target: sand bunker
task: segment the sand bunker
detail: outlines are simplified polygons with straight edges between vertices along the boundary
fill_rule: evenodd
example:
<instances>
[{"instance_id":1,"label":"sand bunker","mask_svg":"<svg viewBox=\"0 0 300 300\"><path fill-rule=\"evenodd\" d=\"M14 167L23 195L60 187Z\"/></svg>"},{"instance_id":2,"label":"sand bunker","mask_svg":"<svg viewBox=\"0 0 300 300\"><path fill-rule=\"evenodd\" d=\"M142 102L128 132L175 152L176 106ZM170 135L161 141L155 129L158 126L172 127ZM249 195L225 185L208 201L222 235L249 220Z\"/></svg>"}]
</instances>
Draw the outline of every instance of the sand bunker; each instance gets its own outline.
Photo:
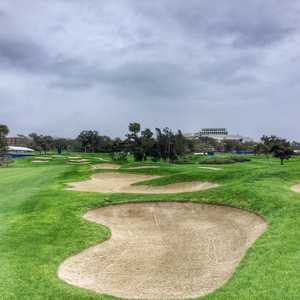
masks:
<instances>
[{"instance_id":1,"label":"sand bunker","mask_svg":"<svg viewBox=\"0 0 300 300\"><path fill-rule=\"evenodd\" d=\"M100 163L102 164L97 164L93 165L93 169L119 169L120 167L119 165L110 163Z\"/></svg>"},{"instance_id":2,"label":"sand bunker","mask_svg":"<svg viewBox=\"0 0 300 300\"><path fill-rule=\"evenodd\" d=\"M214 170L216 171L221 170L223 170L221 168L213 167L197 167L200 169Z\"/></svg>"},{"instance_id":3,"label":"sand bunker","mask_svg":"<svg viewBox=\"0 0 300 300\"><path fill-rule=\"evenodd\" d=\"M218 184L207 182L201 182L197 181L191 182L183 182L165 185L161 186L147 185L132 185L138 182L158 178L161 176L153 176L140 174L122 173L99 173L92 176L89 180L86 181L71 183L67 185L71 188L70 189L78 191L97 192L102 192L109 193L113 192L136 193L156 194L167 193L177 193L190 192L208 189L219 186Z\"/></svg>"},{"instance_id":4,"label":"sand bunker","mask_svg":"<svg viewBox=\"0 0 300 300\"><path fill-rule=\"evenodd\" d=\"M102 158L98 157L97 159L103 161L109 161L109 160Z\"/></svg>"},{"instance_id":5,"label":"sand bunker","mask_svg":"<svg viewBox=\"0 0 300 300\"><path fill-rule=\"evenodd\" d=\"M87 249L77 255L70 257L60 266L58 274L60 278L71 284L103 294L108 294L118 297L134 299L172 299L189 298L204 295L220 287L228 280L247 250L266 228L266 223L261 217L243 210L228 207L191 203L157 202L114 205L88 211L84 218L91 221L108 226L113 231L110 239L100 244Z\"/></svg>"},{"instance_id":6,"label":"sand bunker","mask_svg":"<svg viewBox=\"0 0 300 300\"><path fill-rule=\"evenodd\" d=\"M90 162L88 159L75 159L77 160L72 159L74 160L69 160L69 162L77 163Z\"/></svg>"},{"instance_id":7,"label":"sand bunker","mask_svg":"<svg viewBox=\"0 0 300 300\"><path fill-rule=\"evenodd\" d=\"M292 188L292 191L299 193L300 193L300 184L295 184L297 185L292 186L291 190Z\"/></svg>"},{"instance_id":8,"label":"sand bunker","mask_svg":"<svg viewBox=\"0 0 300 300\"><path fill-rule=\"evenodd\" d=\"M49 160L33 160L32 163L45 163L49 162Z\"/></svg>"},{"instance_id":9,"label":"sand bunker","mask_svg":"<svg viewBox=\"0 0 300 300\"><path fill-rule=\"evenodd\" d=\"M144 166L132 167L128 166L130 167L124 167L129 170L142 169L148 169L153 168L151 169L158 168L160 167L158 166Z\"/></svg>"}]
</instances>

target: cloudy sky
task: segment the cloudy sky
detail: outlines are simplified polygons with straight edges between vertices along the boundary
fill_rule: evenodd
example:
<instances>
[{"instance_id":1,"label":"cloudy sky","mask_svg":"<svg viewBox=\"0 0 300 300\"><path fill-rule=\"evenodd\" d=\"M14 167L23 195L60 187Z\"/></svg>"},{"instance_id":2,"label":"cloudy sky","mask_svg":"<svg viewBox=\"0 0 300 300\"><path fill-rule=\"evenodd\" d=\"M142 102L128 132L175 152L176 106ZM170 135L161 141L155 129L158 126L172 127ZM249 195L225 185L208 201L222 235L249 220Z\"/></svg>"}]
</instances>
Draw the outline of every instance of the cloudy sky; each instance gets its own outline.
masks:
<instances>
[{"instance_id":1,"label":"cloudy sky","mask_svg":"<svg viewBox=\"0 0 300 300\"><path fill-rule=\"evenodd\" d=\"M227 127L230 132L254 137L272 133L300 141L300 25L300 2L292 0L214 0L149 0L53 0L49 1L23 0L0 0L0 123L6 123L11 129L11 134L36 132L52 134L58 136L76 136L81 129L97 129L102 135L123 136L130 121L139 121L146 127L154 128L167 126L187 132L192 132L203 127Z\"/></svg>"}]
</instances>

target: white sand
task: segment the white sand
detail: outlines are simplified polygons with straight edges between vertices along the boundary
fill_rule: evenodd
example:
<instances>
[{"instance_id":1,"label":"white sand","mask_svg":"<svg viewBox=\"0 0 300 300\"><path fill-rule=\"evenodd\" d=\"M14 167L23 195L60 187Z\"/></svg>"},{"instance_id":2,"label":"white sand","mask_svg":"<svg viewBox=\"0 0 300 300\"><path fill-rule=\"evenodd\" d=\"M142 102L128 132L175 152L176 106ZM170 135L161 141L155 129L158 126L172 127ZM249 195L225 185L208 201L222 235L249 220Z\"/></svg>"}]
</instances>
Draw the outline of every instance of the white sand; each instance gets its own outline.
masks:
<instances>
[{"instance_id":1,"label":"white sand","mask_svg":"<svg viewBox=\"0 0 300 300\"><path fill-rule=\"evenodd\" d=\"M85 250L80 253L65 260L59 269L59 277L68 283L100 293L131 299L175 299L190 298L205 295L222 286L229 279L247 250L266 228L266 223L261 217L243 210L228 207L191 203L160 202L156 203L142 203L114 205L88 211L85 216L87 220L108 226L113 233L109 240Z\"/></svg>"}]
</instances>

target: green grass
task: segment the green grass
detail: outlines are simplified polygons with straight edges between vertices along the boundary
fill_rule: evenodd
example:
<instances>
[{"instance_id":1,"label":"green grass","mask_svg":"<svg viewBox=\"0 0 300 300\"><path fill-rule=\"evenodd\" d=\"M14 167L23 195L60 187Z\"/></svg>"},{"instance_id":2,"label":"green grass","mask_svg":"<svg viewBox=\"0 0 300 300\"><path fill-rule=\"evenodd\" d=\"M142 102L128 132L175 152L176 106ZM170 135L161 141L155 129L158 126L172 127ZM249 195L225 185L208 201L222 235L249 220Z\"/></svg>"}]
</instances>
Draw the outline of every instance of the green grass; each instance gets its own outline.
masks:
<instances>
[{"instance_id":1,"label":"green grass","mask_svg":"<svg viewBox=\"0 0 300 300\"><path fill-rule=\"evenodd\" d=\"M300 181L300 158L293 158L281 167L278 160L256 157L252 157L250 162L222 166L222 170L217 171L200 169L198 164L169 165L165 163L156 163L162 168L156 169L140 169L133 172L162 175L166 177L153 180L152 184L161 184L194 180L210 180L221 184L219 188L198 192L181 194L161 195L107 194L77 192L65 190L64 183L84 179L91 175L90 167L85 165L66 165L67 158L58 158L44 164L31 164L32 158L19 159L9 167L0 169L0 299L111 299L112 297L98 295L92 292L68 285L57 277L58 266L65 258L109 237L110 231L105 227L85 221L81 216L88 208L120 202L157 200L190 200L199 202L223 204L246 209L264 216L268 223L267 230L248 251L245 257L232 277L224 286L213 293L201 298L207 300L249 300L283 300L300 299L300 195L291 191L289 186ZM83 154L83 158L90 158L92 163L100 163L96 155Z\"/></svg>"}]
</instances>

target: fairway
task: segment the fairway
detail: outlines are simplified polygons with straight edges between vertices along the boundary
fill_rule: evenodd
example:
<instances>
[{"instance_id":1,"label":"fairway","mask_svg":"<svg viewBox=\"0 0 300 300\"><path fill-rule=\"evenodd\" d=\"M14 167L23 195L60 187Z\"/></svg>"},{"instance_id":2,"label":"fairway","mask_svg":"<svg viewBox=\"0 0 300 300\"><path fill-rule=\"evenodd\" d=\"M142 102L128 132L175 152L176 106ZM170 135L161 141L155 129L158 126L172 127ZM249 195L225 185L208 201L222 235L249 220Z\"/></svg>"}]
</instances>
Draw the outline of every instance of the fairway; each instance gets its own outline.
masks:
<instances>
[{"instance_id":1,"label":"fairway","mask_svg":"<svg viewBox=\"0 0 300 300\"><path fill-rule=\"evenodd\" d=\"M90 177L99 174L113 173L111 170L93 170L91 165L68 165L68 156L54 157L49 162L33 164L31 158L18 159L8 167L0 169L0 266L0 289L1 299L64 299L79 300L113 299L109 294L119 297L134 298L153 296L157 299L199 297L206 300L297 300L300 294L299 270L300 262L299 250L300 246L300 194L290 190L300 179L300 160L296 156L281 166L277 159L252 156L250 162L222 166L221 170L202 169L196 164L178 164L156 163L154 168L129 169L137 164L122 166L116 173L154 178L144 183L153 187L192 182L211 182L219 185L210 189L185 193L161 194L105 193L68 190L68 184L87 181ZM84 254L90 255L91 248L101 251L107 247L111 250L102 262L92 262L87 270L82 264L86 257L77 264L83 275L96 270L100 276L106 275L98 288L91 288L90 284L79 284L62 276L59 272L60 267ZM129 263L132 276L120 272L123 264L112 264L112 274L105 267L113 256L118 262L117 248L110 249L111 244L120 242L130 244L130 255L136 257L136 265ZM218 253L219 257L210 258L221 263L229 262L222 275L214 276L223 268L216 268L206 260L201 261L208 245L219 245L212 253ZM212 266L212 277L220 279L213 281L201 281L204 275L191 267L191 261L201 264L205 268ZM145 268L143 262L159 262L162 258L157 253L165 254L166 265L160 264L165 273ZM119 280L122 273L133 284L126 286L119 284L113 290L110 285L112 278ZM120 214L132 207L134 217L120 224ZM138 275L153 288L143 289L145 294L138 294L141 290L137 283ZM153 209L164 231L160 232L148 213ZM95 155L84 154L79 159L88 159L92 165L100 162ZM125 235L140 228L142 232L133 234L141 244ZM180 256L168 251L174 243L181 252ZM253 220L254 228L261 228L253 235L248 226ZM181 276L174 273L175 268L185 270ZM146 278L152 271L156 274L149 282ZM142 224L148 227L149 234L143 233ZM214 234L208 235L208 226L212 226ZM75 270L72 264L68 268L71 275ZM243 218L234 216L241 210ZM165 283L160 292L158 282ZM114 205L129 202L137 204ZM213 218L214 211L219 212L217 217ZM240 227L233 226L240 221ZM179 284L172 284L177 278ZM112 212L116 219L110 217ZM152 251L156 247L159 252Z\"/></svg>"}]
</instances>

